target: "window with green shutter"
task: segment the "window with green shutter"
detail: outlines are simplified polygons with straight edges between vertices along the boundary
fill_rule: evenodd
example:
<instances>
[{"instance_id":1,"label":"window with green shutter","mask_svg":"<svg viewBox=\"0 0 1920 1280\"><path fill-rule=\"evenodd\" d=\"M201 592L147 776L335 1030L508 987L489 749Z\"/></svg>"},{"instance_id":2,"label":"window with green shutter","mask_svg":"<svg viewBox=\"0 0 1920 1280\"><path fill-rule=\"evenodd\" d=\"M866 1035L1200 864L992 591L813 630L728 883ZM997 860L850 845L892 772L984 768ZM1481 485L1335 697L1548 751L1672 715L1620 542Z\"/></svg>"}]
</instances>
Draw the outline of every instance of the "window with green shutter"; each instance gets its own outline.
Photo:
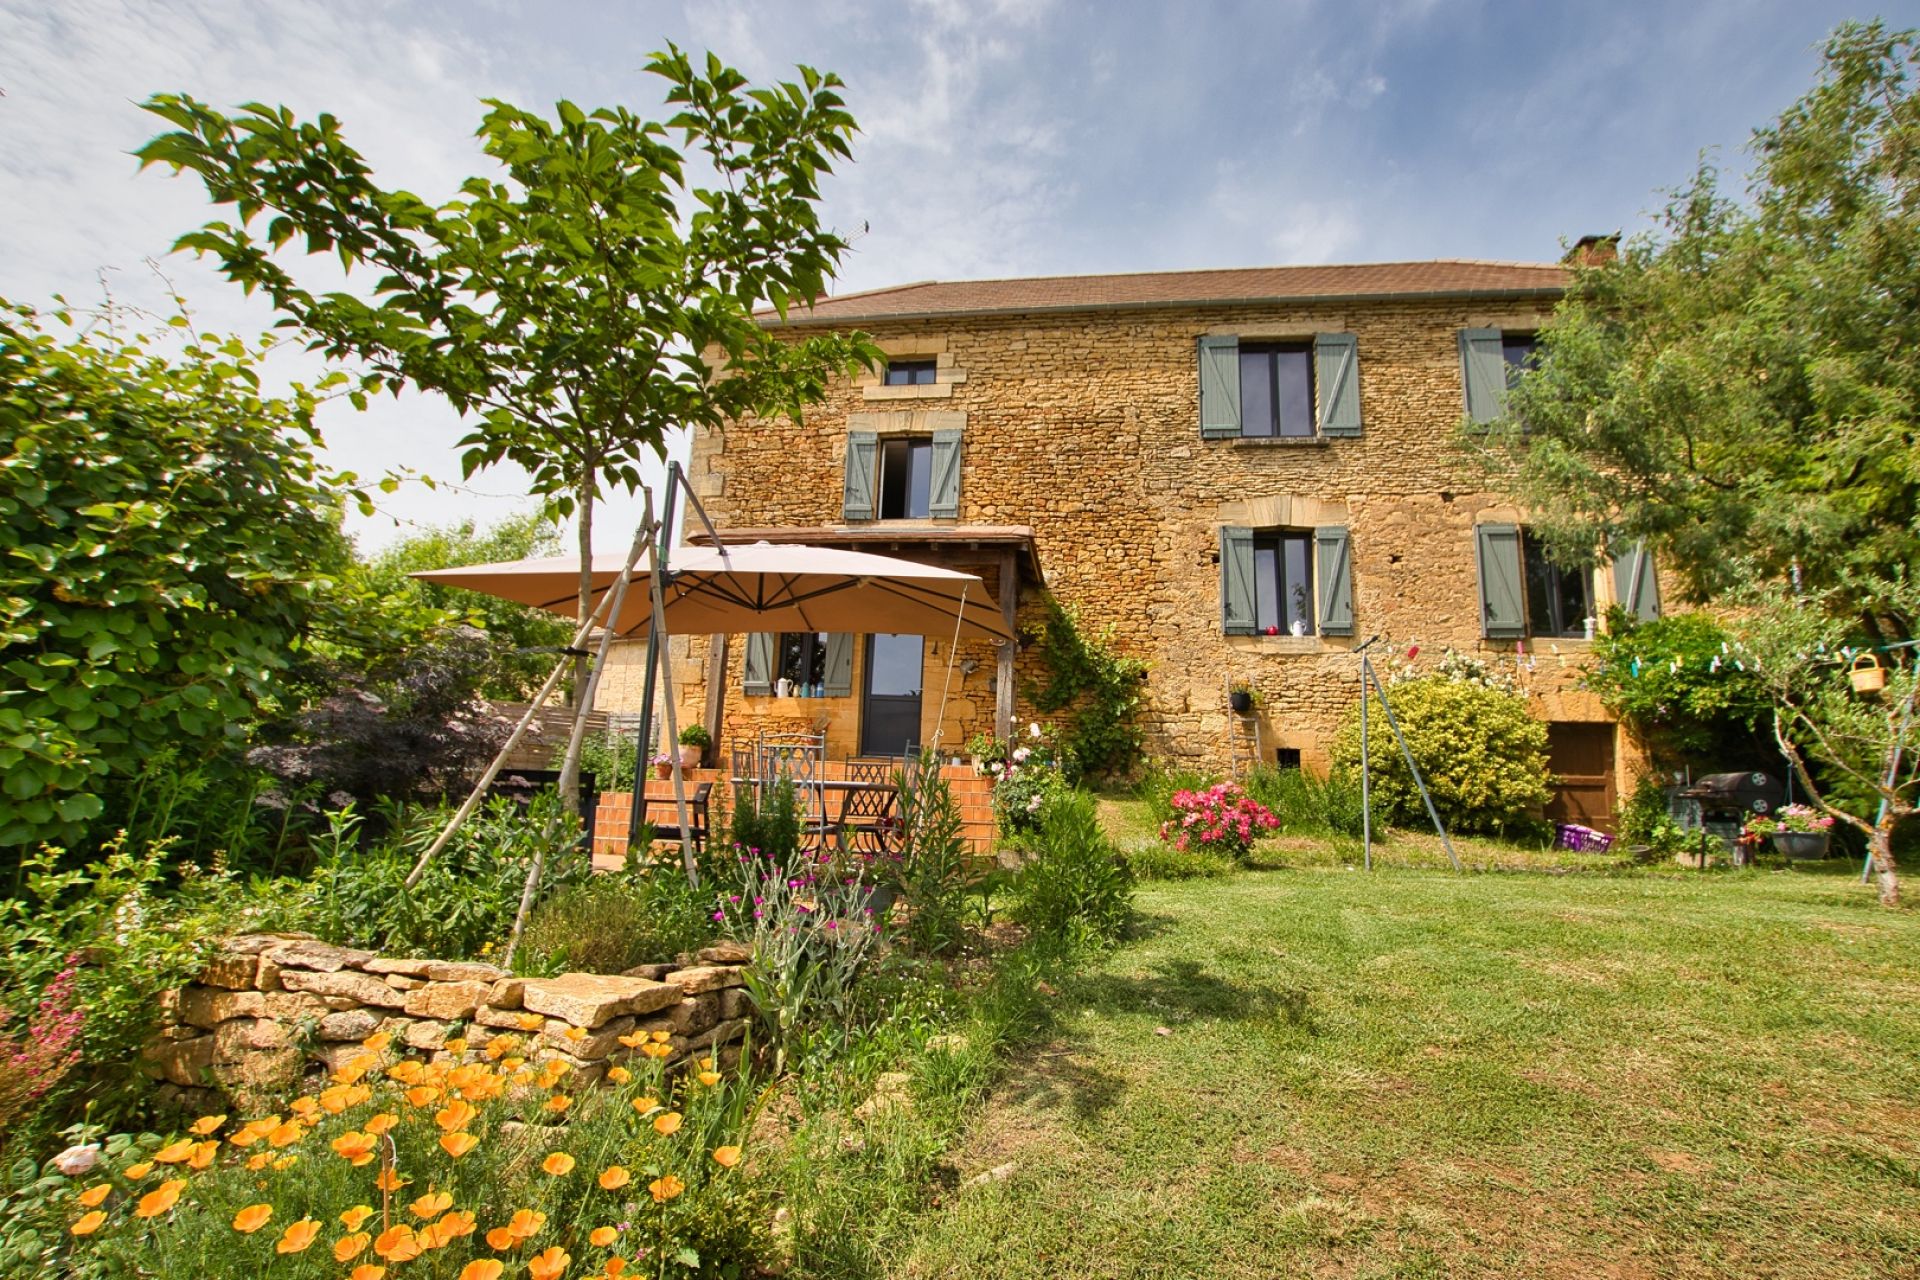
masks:
<instances>
[{"instance_id":1,"label":"window with green shutter","mask_svg":"<svg viewBox=\"0 0 1920 1280\"><path fill-rule=\"evenodd\" d=\"M879 445L878 435L874 432L849 430L847 437L843 495L843 519L848 522L869 521L875 518L875 476Z\"/></svg>"},{"instance_id":2,"label":"window with green shutter","mask_svg":"<svg viewBox=\"0 0 1920 1280\"><path fill-rule=\"evenodd\" d=\"M1204 335L1198 341L1201 429L1203 439L1300 439L1359 436L1361 424L1357 338L1349 333L1320 334L1310 341L1252 341L1230 336Z\"/></svg>"},{"instance_id":3,"label":"window with green shutter","mask_svg":"<svg viewBox=\"0 0 1920 1280\"><path fill-rule=\"evenodd\" d=\"M1516 524L1488 523L1476 526L1475 531L1483 635L1489 639L1556 638L1583 638L1586 634L1587 620L1593 616L1592 571L1583 566L1555 562L1528 530Z\"/></svg>"},{"instance_id":4,"label":"window with green shutter","mask_svg":"<svg viewBox=\"0 0 1920 1280\"><path fill-rule=\"evenodd\" d=\"M770 696L773 692L774 671L778 638L776 633L749 633L744 651L742 673L742 692L747 696Z\"/></svg>"},{"instance_id":5,"label":"window with green shutter","mask_svg":"<svg viewBox=\"0 0 1920 1280\"><path fill-rule=\"evenodd\" d=\"M1537 336L1532 331L1506 331L1495 329L1464 329L1458 334L1466 411L1469 421L1478 424L1494 422L1504 415L1506 393L1522 373L1534 367L1541 351Z\"/></svg>"},{"instance_id":6,"label":"window with green shutter","mask_svg":"<svg viewBox=\"0 0 1920 1280\"><path fill-rule=\"evenodd\" d=\"M1615 601L1629 616L1639 621L1651 621L1659 618L1661 611L1657 580L1653 561L1644 544L1636 542L1627 547L1614 561Z\"/></svg>"},{"instance_id":7,"label":"window with green shutter","mask_svg":"<svg viewBox=\"0 0 1920 1280\"><path fill-rule=\"evenodd\" d=\"M1317 335L1314 344L1314 359L1320 434L1330 437L1355 437L1361 435L1361 415L1357 337L1350 333Z\"/></svg>"},{"instance_id":8,"label":"window with green shutter","mask_svg":"<svg viewBox=\"0 0 1920 1280\"><path fill-rule=\"evenodd\" d=\"M1349 635L1353 633L1352 575L1347 528L1340 526L1326 526L1311 530L1223 527L1221 531L1221 588L1223 633L1228 635L1309 636L1316 634Z\"/></svg>"}]
</instances>

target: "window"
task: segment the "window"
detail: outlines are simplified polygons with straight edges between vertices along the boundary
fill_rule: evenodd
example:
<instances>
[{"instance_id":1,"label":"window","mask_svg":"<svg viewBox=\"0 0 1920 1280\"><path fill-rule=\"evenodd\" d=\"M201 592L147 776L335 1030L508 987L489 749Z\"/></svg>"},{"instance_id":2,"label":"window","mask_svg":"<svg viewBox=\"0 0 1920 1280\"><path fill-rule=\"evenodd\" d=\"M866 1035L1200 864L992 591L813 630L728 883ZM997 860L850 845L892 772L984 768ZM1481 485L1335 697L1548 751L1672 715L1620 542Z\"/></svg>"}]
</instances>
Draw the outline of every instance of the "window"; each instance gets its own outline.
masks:
<instances>
[{"instance_id":1,"label":"window","mask_svg":"<svg viewBox=\"0 0 1920 1280\"><path fill-rule=\"evenodd\" d=\"M1522 372L1535 366L1541 353L1537 335L1530 331L1506 331L1494 329L1464 329L1458 335L1467 417L1474 423L1492 423L1503 417L1506 393Z\"/></svg>"},{"instance_id":2,"label":"window","mask_svg":"<svg viewBox=\"0 0 1920 1280\"><path fill-rule=\"evenodd\" d=\"M775 678L788 680L793 688L814 696L820 695L824 688L827 670L828 635L824 633L782 633L779 637Z\"/></svg>"},{"instance_id":3,"label":"window","mask_svg":"<svg viewBox=\"0 0 1920 1280\"><path fill-rule=\"evenodd\" d=\"M1300 748L1278 747L1275 750L1275 762L1276 768L1282 771L1290 770L1299 771L1302 767L1301 752Z\"/></svg>"},{"instance_id":4,"label":"window","mask_svg":"<svg viewBox=\"0 0 1920 1280\"><path fill-rule=\"evenodd\" d=\"M1516 383L1520 374L1533 367L1538 357L1540 345L1536 334L1503 332L1501 336L1501 349L1506 368L1506 384L1510 388Z\"/></svg>"},{"instance_id":5,"label":"window","mask_svg":"<svg viewBox=\"0 0 1920 1280\"><path fill-rule=\"evenodd\" d=\"M879 519L926 519L930 514L933 443L931 437L889 437L879 443Z\"/></svg>"},{"instance_id":6,"label":"window","mask_svg":"<svg viewBox=\"0 0 1920 1280\"><path fill-rule=\"evenodd\" d=\"M1223 635L1262 636L1346 636L1354 634L1353 589L1349 532L1345 526L1321 526L1311 529L1262 529L1227 526L1221 528L1221 619Z\"/></svg>"},{"instance_id":7,"label":"window","mask_svg":"<svg viewBox=\"0 0 1920 1280\"><path fill-rule=\"evenodd\" d=\"M1313 347L1304 344L1242 344L1239 349L1239 374L1241 401L1241 435L1248 437L1311 437L1314 433Z\"/></svg>"},{"instance_id":8,"label":"window","mask_svg":"<svg viewBox=\"0 0 1920 1280\"><path fill-rule=\"evenodd\" d=\"M1310 635L1314 633L1314 602L1310 564L1311 536L1310 531L1256 531L1253 541L1256 632L1265 635Z\"/></svg>"},{"instance_id":9,"label":"window","mask_svg":"<svg viewBox=\"0 0 1920 1280\"><path fill-rule=\"evenodd\" d=\"M1552 562L1529 530L1522 529L1522 556L1525 574L1529 634L1539 636L1579 638L1585 635L1585 620L1592 615L1591 592L1591 574L1586 569L1563 567Z\"/></svg>"},{"instance_id":10,"label":"window","mask_svg":"<svg viewBox=\"0 0 1920 1280\"><path fill-rule=\"evenodd\" d=\"M1552 561L1529 531L1514 524L1487 524L1475 526L1484 636L1494 639L1520 639L1528 636L1577 638L1585 636L1585 620L1592 615L1592 573L1584 567L1561 565Z\"/></svg>"},{"instance_id":11,"label":"window","mask_svg":"<svg viewBox=\"0 0 1920 1280\"><path fill-rule=\"evenodd\" d=\"M890 361L883 374L882 385L893 386L929 385L936 383L937 360L933 358Z\"/></svg>"}]
</instances>

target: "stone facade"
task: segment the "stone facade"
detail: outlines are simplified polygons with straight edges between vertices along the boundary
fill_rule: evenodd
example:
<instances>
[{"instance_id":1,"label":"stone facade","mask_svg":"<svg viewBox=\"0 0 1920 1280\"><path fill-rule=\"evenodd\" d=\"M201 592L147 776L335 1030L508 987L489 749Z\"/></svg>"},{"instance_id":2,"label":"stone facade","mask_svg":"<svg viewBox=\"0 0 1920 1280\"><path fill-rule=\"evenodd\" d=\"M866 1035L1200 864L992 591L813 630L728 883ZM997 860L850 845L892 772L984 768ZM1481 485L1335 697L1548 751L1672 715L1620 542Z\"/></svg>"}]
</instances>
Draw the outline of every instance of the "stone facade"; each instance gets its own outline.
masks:
<instances>
[{"instance_id":1,"label":"stone facade","mask_svg":"<svg viewBox=\"0 0 1920 1280\"><path fill-rule=\"evenodd\" d=\"M489 964L388 958L299 936L260 934L230 938L195 982L169 995L161 1030L141 1055L142 1070L161 1083L163 1099L193 1109L211 1109L223 1093L245 1106L270 1101L311 1072L335 1070L358 1053L365 1038L386 1031L396 1048L433 1056L449 1038L517 1034L529 1061L564 1060L580 1085L597 1082L610 1066L637 1051L619 1039L660 1030L669 1036L671 1068L700 1053L725 1052L744 1035L750 1015L740 968L750 956L739 944L717 943L681 965L648 965L624 975L568 973L549 978L517 978Z\"/></svg>"},{"instance_id":2,"label":"stone facade","mask_svg":"<svg viewBox=\"0 0 1920 1280\"><path fill-rule=\"evenodd\" d=\"M1228 681L1244 678L1261 691L1259 744L1266 759L1285 748L1311 768L1325 768L1330 737L1357 697L1359 640L1380 633L1379 655L1418 645L1423 664L1452 648L1511 665L1548 721L1604 725L1600 704L1576 685L1585 640L1515 641L1482 638L1474 525L1522 517L1482 487L1475 464L1457 442L1464 406L1459 330L1533 330L1551 302L1377 299L1336 303L1127 307L1041 314L856 321L893 357L937 356L943 378L931 387L881 387L869 377L836 386L803 420L743 421L694 438L688 474L719 528L846 527L841 521L848 430L924 434L942 425L963 430L959 520L944 525L1029 527L1046 588L1094 627L1111 626L1119 648L1152 662L1143 721L1150 753L1221 771L1230 765L1235 737L1252 738L1227 708ZM1308 340L1321 332L1357 335L1362 431L1356 438L1202 439L1195 340L1210 333L1250 340ZM1354 636L1259 637L1223 635L1219 560L1221 525L1311 529L1321 523L1350 529ZM680 646L674 665L682 722L704 718L710 666L726 671L724 737L774 726L824 726L834 753L858 749L858 699L758 699L742 697L738 637L717 666L706 640ZM992 646L961 645L944 722L936 721L949 647L935 640L927 646L922 739L953 753L969 731L993 727ZM943 522L883 522L911 558L913 533ZM1031 649L1020 654L1015 686L1023 691L1039 674ZM1613 575L1594 574L1594 611L1604 617ZM1614 766L1623 790L1632 760L1615 733ZM1032 619L1035 588L1023 585L1021 617ZM1023 696L1013 717L1022 724L1032 714Z\"/></svg>"}]
</instances>

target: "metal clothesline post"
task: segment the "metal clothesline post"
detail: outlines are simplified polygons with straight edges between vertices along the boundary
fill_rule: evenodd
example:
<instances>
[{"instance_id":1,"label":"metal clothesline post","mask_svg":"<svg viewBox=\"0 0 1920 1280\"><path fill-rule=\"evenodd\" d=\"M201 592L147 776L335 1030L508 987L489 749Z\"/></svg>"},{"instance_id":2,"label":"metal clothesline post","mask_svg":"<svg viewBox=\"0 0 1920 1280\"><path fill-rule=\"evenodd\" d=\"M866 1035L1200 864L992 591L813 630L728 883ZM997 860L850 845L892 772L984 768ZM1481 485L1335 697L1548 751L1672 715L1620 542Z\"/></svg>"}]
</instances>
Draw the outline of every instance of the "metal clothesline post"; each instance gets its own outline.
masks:
<instances>
[{"instance_id":1,"label":"metal clothesline post","mask_svg":"<svg viewBox=\"0 0 1920 1280\"><path fill-rule=\"evenodd\" d=\"M1362 695L1362 740L1363 852L1366 868L1371 869L1370 774L1367 709L1369 686L1379 695L1388 724L1401 751L1436 831L1439 835L1454 870L1459 871L1463 869L1407 742L1398 725L1385 690L1365 651L1380 638L1376 634L1353 651L1361 657Z\"/></svg>"}]
</instances>

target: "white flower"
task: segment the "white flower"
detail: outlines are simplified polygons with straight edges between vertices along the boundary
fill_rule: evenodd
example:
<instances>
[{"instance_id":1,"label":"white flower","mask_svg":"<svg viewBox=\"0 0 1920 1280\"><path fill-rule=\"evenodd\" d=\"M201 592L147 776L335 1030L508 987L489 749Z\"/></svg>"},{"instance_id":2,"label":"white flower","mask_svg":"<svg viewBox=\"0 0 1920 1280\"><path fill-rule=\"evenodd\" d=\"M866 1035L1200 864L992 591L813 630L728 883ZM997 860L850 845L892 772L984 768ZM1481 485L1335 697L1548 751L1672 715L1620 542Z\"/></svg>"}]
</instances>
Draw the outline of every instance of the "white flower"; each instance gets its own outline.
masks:
<instances>
[{"instance_id":1,"label":"white flower","mask_svg":"<svg viewBox=\"0 0 1920 1280\"><path fill-rule=\"evenodd\" d=\"M1028 733L1030 737L1037 739L1042 736L1042 731L1037 722L1030 722Z\"/></svg>"},{"instance_id":2,"label":"white flower","mask_svg":"<svg viewBox=\"0 0 1920 1280\"><path fill-rule=\"evenodd\" d=\"M1023 746L1015 749L1012 753L1012 759L1017 764L1022 764L1026 762L1031 754L1030 749Z\"/></svg>"},{"instance_id":3,"label":"white flower","mask_svg":"<svg viewBox=\"0 0 1920 1280\"><path fill-rule=\"evenodd\" d=\"M1041 806L1043 799L1041 793L1036 793L1029 798L1026 808L1029 813L1036 812Z\"/></svg>"},{"instance_id":4,"label":"white flower","mask_svg":"<svg viewBox=\"0 0 1920 1280\"><path fill-rule=\"evenodd\" d=\"M75 1178L83 1176L94 1170L102 1162L101 1148L96 1144L86 1144L68 1147L53 1159L54 1166L64 1175Z\"/></svg>"}]
</instances>

